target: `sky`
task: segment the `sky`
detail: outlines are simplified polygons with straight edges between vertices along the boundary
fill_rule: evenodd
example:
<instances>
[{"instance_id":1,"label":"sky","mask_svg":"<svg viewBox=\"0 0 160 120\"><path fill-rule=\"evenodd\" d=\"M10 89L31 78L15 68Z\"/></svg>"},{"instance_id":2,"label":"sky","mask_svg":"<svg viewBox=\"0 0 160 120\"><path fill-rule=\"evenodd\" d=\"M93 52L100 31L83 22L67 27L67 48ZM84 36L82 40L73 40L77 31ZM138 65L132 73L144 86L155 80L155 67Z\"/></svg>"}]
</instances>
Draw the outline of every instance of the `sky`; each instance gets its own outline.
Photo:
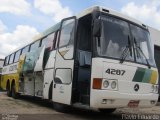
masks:
<instances>
[{"instance_id":1,"label":"sky","mask_svg":"<svg viewBox=\"0 0 160 120\"><path fill-rule=\"evenodd\" d=\"M83 10L89 7L96 5L104 6L104 7L113 9L118 11L126 15L130 16L139 20L145 24L160 30L160 0L0 0L0 58L3 58L9 53L15 49L24 45L32 41L34 36L39 33L52 26L58 22L62 19L66 17L69 17L77 14Z\"/></svg>"}]
</instances>

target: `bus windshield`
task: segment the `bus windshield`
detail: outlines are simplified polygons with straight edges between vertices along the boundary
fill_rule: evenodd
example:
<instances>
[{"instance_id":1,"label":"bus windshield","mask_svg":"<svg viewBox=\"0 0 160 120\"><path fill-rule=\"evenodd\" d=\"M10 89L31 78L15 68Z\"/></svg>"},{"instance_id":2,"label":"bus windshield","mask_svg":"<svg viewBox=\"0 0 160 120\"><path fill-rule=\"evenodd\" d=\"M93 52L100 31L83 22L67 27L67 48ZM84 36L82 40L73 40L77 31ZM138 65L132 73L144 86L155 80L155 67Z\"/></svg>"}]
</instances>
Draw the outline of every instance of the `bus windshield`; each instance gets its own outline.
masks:
<instances>
[{"instance_id":1,"label":"bus windshield","mask_svg":"<svg viewBox=\"0 0 160 120\"><path fill-rule=\"evenodd\" d=\"M155 67L156 66L155 63L153 54L153 50L151 48L149 32L146 30L142 28L125 21L120 19L109 16L105 16L103 15L101 16L102 24L101 36L100 40L101 42L99 47L98 48L98 52L99 56L101 56L116 59L122 59L122 58L125 53L125 60L130 61L136 62L142 64L148 64Z\"/></svg>"}]
</instances>

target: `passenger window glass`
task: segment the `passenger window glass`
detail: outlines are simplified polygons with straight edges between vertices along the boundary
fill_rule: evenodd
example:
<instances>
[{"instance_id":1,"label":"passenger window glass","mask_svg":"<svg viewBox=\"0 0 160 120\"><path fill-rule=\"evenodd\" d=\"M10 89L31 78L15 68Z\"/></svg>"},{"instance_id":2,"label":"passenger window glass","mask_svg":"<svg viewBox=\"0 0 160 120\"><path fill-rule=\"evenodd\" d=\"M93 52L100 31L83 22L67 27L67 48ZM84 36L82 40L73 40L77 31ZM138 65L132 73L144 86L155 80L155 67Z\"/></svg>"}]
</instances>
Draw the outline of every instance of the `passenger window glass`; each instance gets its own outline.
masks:
<instances>
[{"instance_id":1,"label":"passenger window glass","mask_svg":"<svg viewBox=\"0 0 160 120\"><path fill-rule=\"evenodd\" d=\"M31 45L30 51L32 51L36 50L39 46L40 41L39 40L37 41Z\"/></svg>"},{"instance_id":2,"label":"passenger window glass","mask_svg":"<svg viewBox=\"0 0 160 120\"><path fill-rule=\"evenodd\" d=\"M29 50L29 46L25 46L27 47L23 48L22 53L23 54L27 53Z\"/></svg>"},{"instance_id":3,"label":"passenger window glass","mask_svg":"<svg viewBox=\"0 0 160 120\"><path fill-rule=\"evenodd\" d=\"M65 46L69 44L69 42L73 40L74 33L74 29L75 19L69 19L71 20L67 20L63 22L61 32L60 38L59 47Z\"/></svg>"},{"instance_id":4,"label":"passenger window glass","mask_svg":"<svg viewBox=\"0 0 160 120\"><path fill-rule=\"evenodd\" d=\"M8 65L9 57L8 55L5 60L5 65Z\"/></svg>"},{"instance_id":5,"label":"passenger window glass","mask_svg":"<svg viewBox=\"0 0 160 120\"><path fill-rule=\"evenodd\" d=\"M4 66L6 65L7 57L5 57Z\"/></svg>"},{"instance_id":6,"label":"passenger window glass","mask_svg":"<svg viewBox=\"0 0 160 120\"><path fill-rule=\"evenodd\" d=\"M53 48L54 40L55 33L53 33L47 36L47 37L42 40L41 46L45 46L45 48L49 48L51 50Z\"/></svg>"},{"instance_id":7,"label":"passenger window glass","mask_svg":"<svg viewBox=\"0 0 160 120\"><path fill-rule=\"evenodd\" d=\"M56 36L56 42L55 40L56 44L55 42L55 48L57 48L58 44L59 32L58 30Z\"/></svg>"},{"instance_id":8,"label":"passenger window glass","mask_svg":"<svg viewBox=\"0 0 160 120\"><path fill-rule=\"evenodd\" d=\"M13 53L11 56L10 54L10 57L9 64L13 63L14 55Z\"/></svg>"},{"instance_id":9,"label":"passenger window glass","mask_svg":"<svg viewBox=\"0 0 160 120\"><path fill-rule=\"evenodd\" d=\"M16 52L14 62L17 62L19 59L21 52L21 50L20 50Z\"/></svg>"}]
</instances>

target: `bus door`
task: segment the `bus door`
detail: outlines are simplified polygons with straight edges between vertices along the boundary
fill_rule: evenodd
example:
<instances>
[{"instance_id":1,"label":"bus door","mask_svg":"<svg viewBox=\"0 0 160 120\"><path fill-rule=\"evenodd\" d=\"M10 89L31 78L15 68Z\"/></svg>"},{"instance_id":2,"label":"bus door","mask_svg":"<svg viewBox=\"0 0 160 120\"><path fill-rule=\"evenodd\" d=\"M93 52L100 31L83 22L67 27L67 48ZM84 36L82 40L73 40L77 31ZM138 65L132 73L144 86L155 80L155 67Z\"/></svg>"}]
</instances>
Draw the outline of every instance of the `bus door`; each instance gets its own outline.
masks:
<instances>
[{"instance_id":1,"label":"bus door","mask_svg":"<svg viewBox=\"0 0 160 120\"><path fill-rule=\"evenodd\" d=\"M72 85L74 64L74 42L76 21L76 17L71 17L62 20L61 25L59 37L58 48L56 55L55 68L55 74L53 84L53 95L52 100L55 102L59 103L68 104L68 106L71 102Z\"/></svg>"}]
</instances>

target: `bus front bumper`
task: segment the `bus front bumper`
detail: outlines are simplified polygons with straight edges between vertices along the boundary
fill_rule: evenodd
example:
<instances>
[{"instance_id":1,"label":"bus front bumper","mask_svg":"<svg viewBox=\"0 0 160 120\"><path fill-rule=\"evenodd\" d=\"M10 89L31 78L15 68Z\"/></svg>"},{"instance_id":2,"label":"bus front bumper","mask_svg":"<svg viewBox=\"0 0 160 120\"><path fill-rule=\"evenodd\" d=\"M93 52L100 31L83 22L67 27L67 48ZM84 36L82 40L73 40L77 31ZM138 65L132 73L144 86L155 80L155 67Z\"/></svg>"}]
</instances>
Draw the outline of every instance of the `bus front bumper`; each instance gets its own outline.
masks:
<instances>
[{"instance_id":1,"label":"bus front bumper","mask_svg":"<svg viewBox=\"0 0 160 120\"><path fill-rule=\"evenodd\" d=\"M117 91L101 90L92 90L91 94L90 103L90 107L95 108L119 108L132 107L128 104L135 101L137 102L138 100L138 102L137 106L131 106L134 107L152 107L156 105L158 98L158 96L160 95L151 93L145 94L133 94L125 93L121 93Z\"/></svg>"}]
</instances>

